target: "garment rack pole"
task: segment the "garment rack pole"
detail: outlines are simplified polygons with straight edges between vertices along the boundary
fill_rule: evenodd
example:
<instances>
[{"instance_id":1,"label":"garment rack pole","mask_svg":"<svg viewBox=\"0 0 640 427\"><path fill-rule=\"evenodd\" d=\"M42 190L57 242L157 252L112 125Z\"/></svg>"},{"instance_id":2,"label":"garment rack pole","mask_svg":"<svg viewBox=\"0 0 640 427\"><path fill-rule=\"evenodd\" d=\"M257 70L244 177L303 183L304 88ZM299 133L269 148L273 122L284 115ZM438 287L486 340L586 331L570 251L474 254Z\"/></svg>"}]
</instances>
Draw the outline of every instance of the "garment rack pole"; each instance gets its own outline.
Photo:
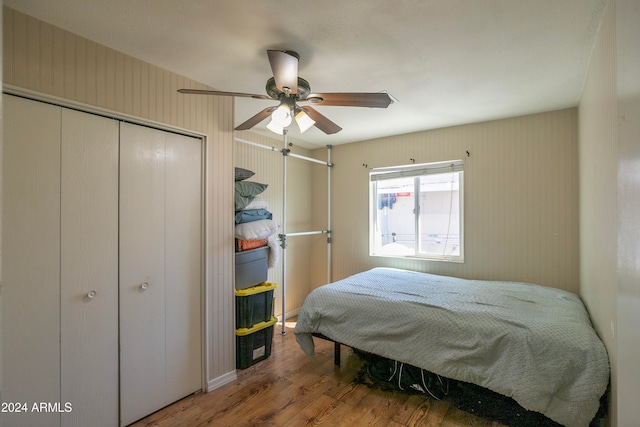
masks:
<instances>
[{"instance_id":1,"label":"garment rack pole","mask_svg":"<svg viewBox=\"0 0 640 427\"><path fill-rule=\"evenodd\" d=\"M329 165L331 163L328 161L326 162L321 160L312 158L289 152L288 154L289 156L317 163L325 165Z\"/></svg>"},{"instance_id":2,"label":"garment rack pole","mask_svg":"<svg viewBox=\"0 0 640 427\"><path fill-rule=\"evenodd\" d=\"M287 206L287 158L289 153L287 148L288 140L288 133L286 129L283 132L283 147L282 151L283 159L283 193L282 201L283 199L282 216L283 220L281 240L282 252L282 308L281 331L282 335L286 335L286 330L285 326L286 320L286 286L287 282L286 277L286 263L287 259L286 252L286 243L287 232L286 228L287 220L286 210Z\"/></svg>"},{"instance_id":3,"label":"garment rack pole","mask_svg":"<svg viewBox=\"0 0 640 427\"><path fill-rule=\"evenodd\" d=\"M318 231L301 232L293 233L289 233L288 232L287 237L296 236L313 235L322 234L328 234L328 230L320 230Z\"/></svg>"},{"instance_id":4,"label":"garment rack pole","mask_svg":"<svg viewBox=\"0 0 640 427\"><path fill-rule=\"evenodd\" d=\"M332 145L327 145L327 213L327 234L328 232L327 241L327 283L332 283L332 263L331 248L332 238L331 231L332 233L331 222L331 169L333 165L331 162L331 153Z\"/></svg>"},{"instance_id":5,"label":"garment rack pole","mask_svg":"<svg viewBox=\"0 0 640 427\"><path fill-rule=\"evenodd\" d=\"M268 149L272 151L280 151L280 150L272 146L268 146L250 141L243 139L239 138L235 138L235 141L243 143L254 146L259 148Z\"/></svg>"},{"instance_id":6,"label":"garment rack pole","mask_svg":"<svg viewBox=\"0 0 640 427\"><path fill-rule=\"evenodd\" d=\"M291 153L285 146L283 150L286 150L288 156L301 159L320 164L328 166L332 166L329 160L325 161L293 153ZM282 150L272 146L268 146L239 138L235 138L235 141L243 143L264 149L267 149L271 151L275 151L282 152L283 148ZM326 147L331 147L330 145Z\"/></svg>"},{"instance_id":7,"label":"garment rack pole","mask_svg":"<svg viewBox=\"0 0 640 427\"><path fill-rule=\"evenodd\" d=\"M332 267L331 260L331 169L333 165L331 162L331 151L332 145L327 145L327 161L324 161L309 157L293 153L288 148L288 136L286 128L283 133L283 148L279 149L250 141L240 138L234 138L236 142L242 143L272 151L277 151L281 153L283 157L283 184L282 188L283 194L282 234L279 234L283 251L282 262L282 335L286 335L285 320L286 322L286 286L287 282L286 277L286 237L325 234L327 234L327 283L331 283L331 271ZM316 163L327 165L327 230L290 233L286 233L287 183L287 158L289 156Z\"/></svg>"}]
</instances>

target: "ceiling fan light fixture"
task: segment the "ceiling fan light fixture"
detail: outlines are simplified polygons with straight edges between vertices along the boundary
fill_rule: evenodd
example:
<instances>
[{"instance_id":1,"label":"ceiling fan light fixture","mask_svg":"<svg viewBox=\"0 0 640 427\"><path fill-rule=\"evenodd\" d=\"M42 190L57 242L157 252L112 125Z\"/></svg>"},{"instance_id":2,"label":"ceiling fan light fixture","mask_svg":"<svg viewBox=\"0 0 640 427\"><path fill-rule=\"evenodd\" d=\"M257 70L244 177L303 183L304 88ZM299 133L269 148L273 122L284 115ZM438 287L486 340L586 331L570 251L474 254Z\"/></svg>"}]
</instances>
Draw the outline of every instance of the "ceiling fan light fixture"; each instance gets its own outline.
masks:
<instances>
[{"instance_id":1,"label":"ceiling fan light fixture","mask_svg":"<svg viewBox=\"0 0 640 427\"><path fill-rule=\"evenodd\" d=\"M301 133L303 133L310 128L315 125L316 122L301 108L295 115L295 119L297 123Z\"/></svg>"},{"instance_id":2,"label":"ceiling fan light fixture","mask_svg":"<svg viewBox=\"0 0 640 427\"><path fill-rule=\"evenodd\" d=\"M283 135L284 133L284 128L285 127L281 126L272 119L266 126L270 131L275 133L279 135Z\"/></svg>"},{"instance_id":3,"label":"ceiling fan light fixture","mask_svg":"<svg viewBox=\"0 0 640 427\"><path fill-rule=\"evenodd\" d=\"M279 127L284 128L290 125L292 121L291 112L291 108L287 104L282 103L278 107L271 115L273 123Z\"/></svg>"}]
</instances>

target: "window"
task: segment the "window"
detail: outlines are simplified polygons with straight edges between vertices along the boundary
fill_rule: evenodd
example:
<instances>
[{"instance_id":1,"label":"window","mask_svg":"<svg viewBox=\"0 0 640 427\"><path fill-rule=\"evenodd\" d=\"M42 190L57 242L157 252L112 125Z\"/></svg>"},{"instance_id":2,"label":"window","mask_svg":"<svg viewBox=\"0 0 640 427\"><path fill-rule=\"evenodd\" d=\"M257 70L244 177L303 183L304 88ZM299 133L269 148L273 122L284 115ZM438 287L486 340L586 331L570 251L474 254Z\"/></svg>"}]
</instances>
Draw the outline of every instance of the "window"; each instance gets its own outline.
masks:
<instances>
[{"instance_id":1,"label":"window","mask_svg":"<svg viewBox=\"0 0 640 427\"><path fill-rule=\"evenodd\" d=\"M371 169L370 177L370 255L375 256L404 257L418 257L433 260L463 262L463 160Z\"/></svg>"}]
</instances>

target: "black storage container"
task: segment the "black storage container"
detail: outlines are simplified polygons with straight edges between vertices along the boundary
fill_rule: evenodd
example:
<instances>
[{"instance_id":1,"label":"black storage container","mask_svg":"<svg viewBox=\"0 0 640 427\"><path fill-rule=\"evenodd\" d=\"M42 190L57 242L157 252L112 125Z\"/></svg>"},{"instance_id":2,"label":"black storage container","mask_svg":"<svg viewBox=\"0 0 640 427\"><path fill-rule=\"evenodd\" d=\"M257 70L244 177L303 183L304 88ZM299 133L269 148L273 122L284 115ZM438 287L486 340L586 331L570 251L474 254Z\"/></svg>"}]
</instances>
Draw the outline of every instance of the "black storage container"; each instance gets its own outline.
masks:
<instances>
[{"instance_id":1,"label":"black storage container","mask_svg":"<svg viewBox=\"0 0 640 427\"><path fill-rule=\"evenodd\" d=\"M242 328L236 329L236 369L245 369L269 357L271 353L273 334L273 326L277 321L277 317L271 317L270 321L258 323L250 328Z\"/></svg>"},{"instance_id":2,"label":"black storage container","mask_svg":"<svg viewBox=\"0 0 640 427\"><path fill-rule=\"evenodd\" d=\"M236 313L236 328L249 328L258 323L269 321L272 315L274 290L278 285L269 282L265 282L257 286L235 291Z\"/></svg>"},{"instance_id":3,"label":"black storage container","mask_svg":"<svg viewBox=\"0 0 640 427\"><path fill-rule=\"evenodd\" d=\"M235 289L240 290L259 285L267 280L268 270L268 266L269 246L235 253Z\"/></svg>"}]
</instances>

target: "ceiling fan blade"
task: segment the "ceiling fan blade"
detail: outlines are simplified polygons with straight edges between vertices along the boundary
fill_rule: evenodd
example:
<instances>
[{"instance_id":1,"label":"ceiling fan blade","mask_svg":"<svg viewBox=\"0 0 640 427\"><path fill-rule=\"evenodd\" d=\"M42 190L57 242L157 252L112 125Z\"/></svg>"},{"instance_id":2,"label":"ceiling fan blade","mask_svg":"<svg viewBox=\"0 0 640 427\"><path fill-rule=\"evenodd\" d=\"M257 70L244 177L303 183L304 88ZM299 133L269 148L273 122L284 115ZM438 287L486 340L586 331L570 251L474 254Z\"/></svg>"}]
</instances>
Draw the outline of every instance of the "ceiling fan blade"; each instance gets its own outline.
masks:
<instances>
[{"instance_id":1,"label":"ceiling fan blade","mask_svg":"<svg viewBox=\"0 0 640 427\"><path fill-rule=\"evenodd\" d=\"M393 102L393 98L388 94L384 92L378 93L317 93L308 95L306 101L318 106L352 106L361 107L382 108L386 108Z\"/></svg>"},{"instance_id":2,"label":"ceiling fan blade","mask_svg":"<svg viewBox=\"0 0 640 427\"><path fill-rule=\"evenodd\" d=\"M333 134L338 132L342 130L342 128L314 109L308 106L303 106L305 107L301 107L309 116L309 117L315 121L315 126L325 133L328 134Z\"/></svg>"},{"instance_id":3,"label":"ceiling fan blade","mask_svg":"<svg viewBox=\"0 0 640 427\"><path fill-rule=\"evenodd\" d=\"M273 99L265 95L253 94L234 92L230 92L211 90L184 89L178 89L178 93L189 94L214 95L225 96L243 97L247 97L261 99L266 99L270 100Z\"/></svg>"},{"instance_id":4,"label":"ceiling fan blade","mask_svg":"<svg viewBox=\"0 0 640 427\"><path fill-rule=\"evenodd\" d=\"M271 106L273 107L268 107L258 113L241 124L236 127L235 130L247 130L251 128L259 123L269 116L278 106Z\"/></svg>"},{"instance_id":5,"label":"ceiling fan blade","mask_svg":"<svg viewBox=\"0 0 640 427\"><path fill-rule=\"evenodd\" d=\"M298 85L298 68L299 56L294 52L290 51L268 50L267 52L277 89L285 93L296 94Z\"/></svg>"}]
</instances>

